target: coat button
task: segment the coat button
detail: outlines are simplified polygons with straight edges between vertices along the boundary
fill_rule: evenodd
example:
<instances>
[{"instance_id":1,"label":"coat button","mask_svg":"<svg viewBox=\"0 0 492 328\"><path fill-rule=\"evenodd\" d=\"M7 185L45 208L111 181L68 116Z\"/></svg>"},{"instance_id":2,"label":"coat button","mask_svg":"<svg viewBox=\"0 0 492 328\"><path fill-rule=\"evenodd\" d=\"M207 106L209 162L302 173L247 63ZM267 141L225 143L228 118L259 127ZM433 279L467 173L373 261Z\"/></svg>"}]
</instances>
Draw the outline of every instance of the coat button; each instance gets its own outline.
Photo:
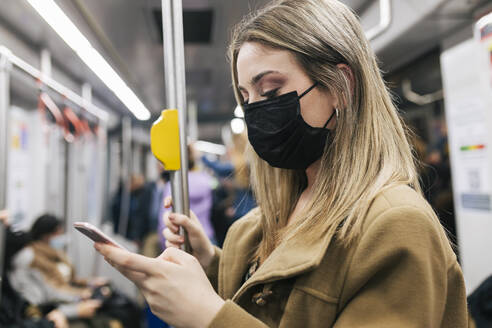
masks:
<instances>
[{"instance_id":1,"label":"coat button","mask_svg":"<svg viewBox=\"0 0 492 328\"><path fill-rule=\"evenodd\" d=\"M259 297L256 301L256 304L259 306L263 306L267 304L265 303L267 303L265 299L260 297L260 299Z\"/></svg>"},{"instance_id":2,"label":"coat button","mask_svg":"<svg viewBox=\"0 0 492 328\"><path fill-rule=\"evenodd\" d=\"M267 292L261 292L255 293L252 297L252 302L257 305L259 306L263 306L267 304L266 298L272 294L271 290Z\"/></svg>"},{"instance_id":3,"label":"coat button","mask_svg":"<svg viewBox=\"0 0 492 328\"><path fill-rule=\"evenodd\" d=\"M264 306L266 303L266 301L262 292L257 292L259 293L255 293L252 297L252 302L257 305L260 306Z\"/></svg>"}]
</instances>

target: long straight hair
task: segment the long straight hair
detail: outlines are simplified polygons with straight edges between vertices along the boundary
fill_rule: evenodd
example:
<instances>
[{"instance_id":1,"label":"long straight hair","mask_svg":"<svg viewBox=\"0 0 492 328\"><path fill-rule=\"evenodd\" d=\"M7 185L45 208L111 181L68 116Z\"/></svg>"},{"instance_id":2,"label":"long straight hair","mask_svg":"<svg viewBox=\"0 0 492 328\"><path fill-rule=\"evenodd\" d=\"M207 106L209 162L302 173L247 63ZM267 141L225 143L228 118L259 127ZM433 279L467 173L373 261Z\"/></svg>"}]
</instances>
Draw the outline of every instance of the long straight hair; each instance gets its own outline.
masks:
<instances>
[{"instance_id":1,"label":"long straight hair","mask_svg":"<svg viewBox=\"0 0 492 328\"><path fill-rule=\"evenodd\" d=\"M385 189L398 184L410 185L421 194L414 156L407 138L407 133L382 77L373 52L355 15L347 6L336 0L279 0L247 16L235 28L229 50L234 91L238 103L244 102L238 88L237 59L241 46L246 42L256 42L275 49L289 50L310 78L325 88L344 105L339 114L334 132L334 142L325 147L320 166L314 185L312 199L302 212L302 218L287 226L287 222L295 207L297 201L307 183L305 172L300 170L289 170L271 167L251 150L251 178L253 190L261 211L262 239L255 256L264 259L283 241L292 238L299 238L304 242L314 241L327 234L336 234L339 241L347 246L360 235L363 221L373 200ZM338 66L339 62L350 66L352 77Z\"/></svg>"}]
</instances>

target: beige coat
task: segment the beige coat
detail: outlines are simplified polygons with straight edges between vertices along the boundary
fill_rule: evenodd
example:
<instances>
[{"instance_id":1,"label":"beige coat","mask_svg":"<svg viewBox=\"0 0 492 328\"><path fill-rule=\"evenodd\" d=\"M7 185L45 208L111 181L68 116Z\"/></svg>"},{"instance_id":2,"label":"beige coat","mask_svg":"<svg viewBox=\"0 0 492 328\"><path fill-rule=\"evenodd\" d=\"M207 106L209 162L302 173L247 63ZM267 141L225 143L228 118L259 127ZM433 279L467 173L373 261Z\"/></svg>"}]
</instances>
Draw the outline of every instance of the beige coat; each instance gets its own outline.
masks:
<instances>
[{"instance_id":1,"label":"beige coat","mask_svg":"<svg viewBox=\"0 0 492 328\"><path fill-rule=\"evenodd\" d=\"M222 251L217 248L216 256L207 271L208 276L220 296L227 300L209 326L214 328L299 327L305 328L318 327L388 327L395 328L468 327L465 287L460 267L442 228L427 202L412 189L406 186L399 186L387 190L375 199L365 220L362 235L359 241L351 247L343 248L331 235L317 241L310 248L304 243L289 242L279 246L264 262L247 282L242 283L253 251L260 239L259 211L255 209L230 228Z\"/></svg>"}]
</instances>

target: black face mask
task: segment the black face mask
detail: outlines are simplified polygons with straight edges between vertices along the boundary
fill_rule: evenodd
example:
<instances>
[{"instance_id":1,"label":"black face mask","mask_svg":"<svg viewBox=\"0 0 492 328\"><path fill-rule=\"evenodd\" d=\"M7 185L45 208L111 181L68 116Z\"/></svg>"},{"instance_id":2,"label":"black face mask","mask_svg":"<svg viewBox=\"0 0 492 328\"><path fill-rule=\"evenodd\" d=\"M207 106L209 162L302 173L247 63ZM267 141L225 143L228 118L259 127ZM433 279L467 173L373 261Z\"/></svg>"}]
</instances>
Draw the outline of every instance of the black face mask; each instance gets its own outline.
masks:
<instances>
[{"instance_id":1,"label":"black face mask","mask_svg":"<svg viewBox=\"0 0 492 328\"><path fill-rule=\"evenodd\" d=\"M302 117L299 100L317 85L316 83L299 96L296 91L281 95L274 98L243 105L245 120L248 130L248 139L259 157L266 161L273 167L289 169L305 169L322 156L326 142L331 143L333 138L331 131L325 128L333 117L336 111L330 117L322 128L313 127L306 123Z\"/></svg>"}]
</instances>

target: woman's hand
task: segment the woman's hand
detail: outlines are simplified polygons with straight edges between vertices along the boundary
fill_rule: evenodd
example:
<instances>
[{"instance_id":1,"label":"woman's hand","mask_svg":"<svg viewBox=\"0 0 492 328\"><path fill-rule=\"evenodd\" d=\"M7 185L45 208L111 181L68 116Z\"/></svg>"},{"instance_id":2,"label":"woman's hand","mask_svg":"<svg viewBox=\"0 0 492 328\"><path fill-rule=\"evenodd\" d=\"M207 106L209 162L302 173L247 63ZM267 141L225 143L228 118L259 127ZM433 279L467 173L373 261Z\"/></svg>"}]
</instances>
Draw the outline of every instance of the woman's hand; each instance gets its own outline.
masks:
<instances>
[{"instance_id":1,"label":"woman's hand","mask_svg":"<svg viewBox=\"0 0 492 328\"><path fill-rule=\"evenodd\" d=\"M90 278L89 285L95 288L101 287L109 284L109 279L105 277L95 277L91 279Z\"/></svg>"},{"instance_id":2,"label":"woman's hand","mask_svg":"<svg viewBox=\"0 0 492 328\"><path fill-rule=\"evenodd\" d=\"M217 295L196 258L178 249L172 247L167 249L157 258L150 258L129 252L107 244L95 243L95 249L101 253L109 263L137 285L144 296L154 314L169 324L176 327L206 327L212 320L225 302Z\"/></svg>"},{"instance_id":3,"label":"woman's hand","mask_svg":"<svg viewBox=\"0 0 492 328\"><path fill-rule=\"evenodd\" d=\"M93 293L91 289L89 288L84 288L80 293L80 298L81 296L82 300L86 300L90 299Z\"/></svg>"},{"instance_id":4,"label":"woman's hand","mask_svg":"<svg viewBox=\"0 0 492 328\"><path fill-rule=\"evenodd\" d=\"M46 315L46 319L54 323L55 328L69 328L68 322L66 317L61 311L57 310L53 310Z\"/></svg>"},{"instance_id":5,"label":"woman's hand","mask_svg":"<svg viewBox=\"0 0 492 328\"><path fill-rule=\"evenodd\" d=\"M95 315L96 311L100 308L102 304L101 301L97 300L86 300L78 303L77 309L78 315L81 318L91 318Z\"/></svg>"},{"instance_id":6,"label":"woman's hand","mask_svg":"<svg viewBox=\"0 0 492 328\"><path fill-rule=\"evenodd\" d=\"M192 255L197 258L203 269L206 269L212 260L214 255L214 248L197 217L191 210L190 213L190 218L181 214L166 212L163 218L166 228L162 233L166 239L166 247L172 247L180 249L181 246L185 241L183 236L179 235L179 226L183 227L187 232L190 245L192 249ZM170 196L165 198L164 203L165 208L170 208L172 204L172 200Z\"/></svg>"}]
</instances>

